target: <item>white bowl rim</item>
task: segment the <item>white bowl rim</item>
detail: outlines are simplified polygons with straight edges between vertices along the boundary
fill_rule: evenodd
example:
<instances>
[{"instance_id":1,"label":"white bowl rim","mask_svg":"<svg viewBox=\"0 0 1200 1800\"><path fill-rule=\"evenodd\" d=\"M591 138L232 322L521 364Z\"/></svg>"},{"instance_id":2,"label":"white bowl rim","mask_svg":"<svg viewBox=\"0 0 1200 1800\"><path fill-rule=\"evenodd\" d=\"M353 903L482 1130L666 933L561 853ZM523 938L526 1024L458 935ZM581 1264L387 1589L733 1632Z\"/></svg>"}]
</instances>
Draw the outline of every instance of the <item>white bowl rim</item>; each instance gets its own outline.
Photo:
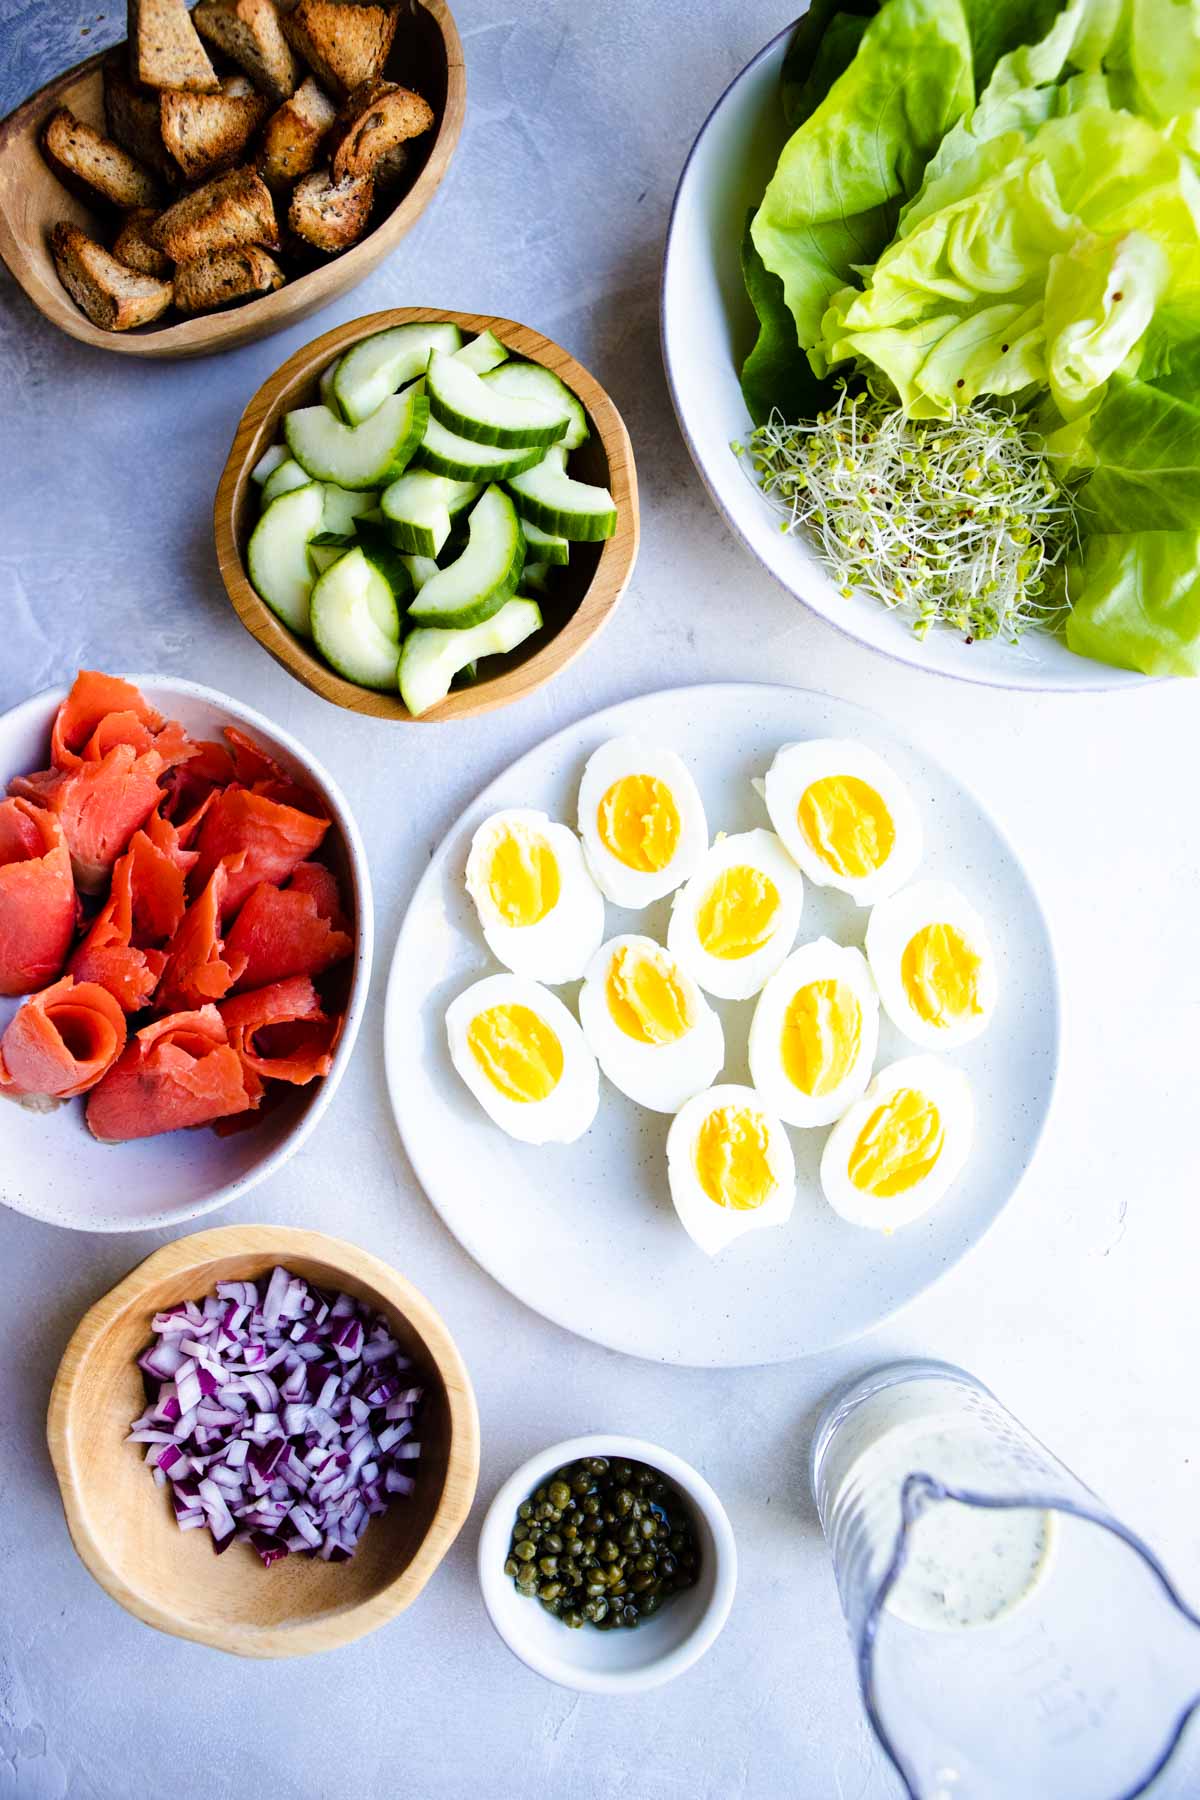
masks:
<instances>
[{"instance_id":1,"label":"white bowl rim","mask_svg":"<svg viewBox=\"0 0 1200 1800\"><path fill-rule=\"evenodd\" d=\"M502 1484L488 1507L480 1532L477 1561L480 1589L491 1623L504 1644L534 1672L562 1686L589 1693L630 1694L656 1689L690 1669L712 1646L728 1619L737 1586L737 1549L732 1527L720 1498L699 1471L676 1454L647 1440L601 1431L578 1436L550 1446L528 1459ZM515 1511L541 1477L563 1463L598 1455L622 1457L651 1465L672 1482L703 1517L712 1534L716 1554L713 1593L694 1628L682 1642L648 1666L627 1670L599 1670L579 1667L566 1656L551 1655L510 1631L497 1599L511 1590L511 1580L502 1571Z\"/></svg>"},{"instance_id":2,"label":"white bowl rim","mask_svg":"<svg viewBox=\"0 0 1200 1800\"><path fill-rule=\"evenodd\" d=\"M1068 683L1035 676L1024 677L1017 666L1009 676L970 667L952 668L930 663L921 657L921 639L898 632L895 643L869 640L833 613L817 607L794 588L783 575L765 561L714 487L689 426L670 352L667 322L667 291L676 239L676 226L690 172L706 134L736 87L791 36L810 9L807 2L799 13L777 33L729 80L710 108L691 145L681 169L668 216L659 286L659 326L660 352L668 390L680 433L706 492L728 529L787 594L839 633L869 651L929 675L1007 691L1070 694L1093 694L1159 683L1168 678L1108 665L1086 657L1076 658L1081 665L1090 665L1097 673Z\"/></svg>"},{"instance_id":3,"label":"white bowl rim","mask_svg":"<svg viewBox=\"0 0 1200 1800\"><path fill-rule=\"evenodd\" d=\"M150 672L119 677L141 688L164 689L228 712L231 721L260 732L277 743L317 780L332 808L333 822L343 837L355 890L356 926L354 968L348 1005L332 1068L301 1117L278 1146L249 1172L222 1186L200 1203L158 1210L126 1219L65 1219L46 1208L6 1198L0 1204L40 1222L66 1229L116 1235L137 1231L175 1227L227 1205L279 1170L305 1143L334 1097L353 1050L367 1002L374 948L373 903L368 860L359 829L343 792L325 768L293 735L256 709L220 691L182 678ZM0 733L9 725L23 726L65 699L70 687L57 684L37 692L0 715Z\"/></svg>"}]
</instances>

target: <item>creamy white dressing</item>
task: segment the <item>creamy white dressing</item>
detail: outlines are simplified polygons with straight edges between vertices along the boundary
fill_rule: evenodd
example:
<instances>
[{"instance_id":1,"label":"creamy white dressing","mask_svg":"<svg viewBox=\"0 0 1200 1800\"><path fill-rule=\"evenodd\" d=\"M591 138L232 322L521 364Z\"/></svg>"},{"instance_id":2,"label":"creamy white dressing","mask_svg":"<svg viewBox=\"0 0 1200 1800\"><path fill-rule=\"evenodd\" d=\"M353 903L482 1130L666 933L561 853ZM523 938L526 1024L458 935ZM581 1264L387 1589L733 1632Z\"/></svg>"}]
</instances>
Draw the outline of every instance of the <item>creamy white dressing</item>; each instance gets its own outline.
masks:
<instances>
[{"instance_id":1,"label":"creamy white dressing","mask_svg":"<svg viewBox=\"0 0 1200 1800\"><path fill-rule=\"evenodd\" d=\"M961 1390L934 1379L880 1390L868 1398L841 1424L829 1449L828 1476L833 1516L849 1505L862 1514L874 1541L890 1545L900 1525L900 1491L908 1474L922 1472L952 1485L994 1495L1009 1490L1009 1480L997 1480L995 1437L963 1406ZM1053 1558L1055 1515L1033 1508L993 1509L948 1500L931 1503L910 1530L906 1563L886 1602L889 1613L925 1631L982 1627L1009 1616L1037 1588Z\"/></svg>"}]
</instances>

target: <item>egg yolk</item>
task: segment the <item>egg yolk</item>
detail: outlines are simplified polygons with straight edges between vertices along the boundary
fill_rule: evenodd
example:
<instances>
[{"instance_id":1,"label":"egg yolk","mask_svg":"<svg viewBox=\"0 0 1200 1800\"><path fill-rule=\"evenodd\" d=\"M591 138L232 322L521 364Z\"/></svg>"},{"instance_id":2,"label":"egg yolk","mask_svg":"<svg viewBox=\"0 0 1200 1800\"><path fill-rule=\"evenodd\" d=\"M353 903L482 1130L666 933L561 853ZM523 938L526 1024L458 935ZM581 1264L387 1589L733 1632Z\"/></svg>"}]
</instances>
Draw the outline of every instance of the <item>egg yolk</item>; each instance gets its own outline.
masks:
<instances>
[{"instance_id":1,"label":"egg yolk","mask_svg":"<svg viewBox=\"0 0 1200 1800\"><path fill-rule=\"evenodd\" d=\"M768 1158L769 1133L764 1117L747 1109L732 1106L715 1109L704 1118L694 1147L696 1172L705 1195L720 1207L740 1211L756 1210L769 1198L776 1184Z\"/></svg>"},{"instance_id":2,"label":"egg yolk","mask_svg":"<svg viewBox=\"0 0 1200 1800\"><path fill-rule=\"evenodd\" d=\"M550 844L537 832L510 827L498 835L491 849L486 871L486 885L492 906L499 917L508 927L523 928L536 924L554 908L560 897L560 877L558 864Z\"/></svg>"},{"instance_id":3,"label":"egg yolk","mask_svg":"<svg viewBox=\"0 0 1200 1800\"><path fill-rule=\"evenodd\" d=\"M864 878L883 868L892 852L895 838L894 822L884 800L874 788L855 776L839 775L820 778L804 791L798 807L798 825L812 849L833 872L844 878Z\"/></svg>"},{"instance_id":4,"label":"egg yolk","mask_svg":"<svg viewBox=\"0 0 1200 1800\"><path fill-rule=\"evenodd\" d=\"M848 984L830 978L809 983L795 992L785 1011L781 1039L781 1061L789 1080L804 1094L816 1097L827 1095L839 1086L850 1073L859 1054L862 1029L862 1010L857 996Z\"/></svg>"},{"instance_id":5,"label":"egg yolk","mask_svg":"<svg viewBox=\"0 0 1200 1800\"><path fill-rule=\"evenodd\" d=\"M487 1079L500 1094L513 1102L530 1103L545 1100L556 1086L564 1070L562 1045L552 1028L531 1009L521 1004L500 1004L473 1017L467 1035L468 1046Z\"/></svg>"},{"instance_id":6,"label":"egg yolk","mask_svg":"<svg viewBox=\"0 0 1200 1800\"><path fill-rule=\"evenodd\" d=\"M901 980L909 1003L920 1019L931 1026L944 1027L983 1010L979 995L982 958L956 926L944 923L930 923L917 932L906 945L901 960Z\"/></svg>"},{"instance_id":7,"label":"egg yolk","mask_svg":"<svg viewBox=\"0 0 1200 1800\"><path fill-rule=\"evenodd\" d=\"M622 776L608 788L600 802L597 813L597 828L601 842L613 857L629 869L644 873L656 873L666 868L675 854L682 824L674 797L667 785L652 775L635 773Z\"/></svg>"},{"instance_id":8,"label":"egg yolk","mask_svg":"<svg viewBox=\"0 0 1200 1800\"><path fill-rule=\"evenodd\" d=\"M739 960L759 950L770 939L781 897L773 881L763 870L749 865L735 865L723 869L709 889L696 914L696 928L699 941L706 953L720 960Z\"/></svg>"},{"instance_id":9,"label":"egg yolk","mask_svg":"<svg viewBox=\"0 0 1200 1800\"><path fill-rule=\"evenodd\" d=\"M670 959L653 957L623 945L610 960L606 984L607 1005L614 1022L626 1036L642 1044L661 1046L676 1042L692 1028L693 1020L688 990Z\"/></svg>"},{"instance_id":10,"label":"egg yolk","mask_svg":"<svg viewBox=\"0 0 1200 1800\"><path fill-rule=\"evenodd\" d=\"M927 1096L914 1089L900 1088L887 1097L870 1115L855 1144L848 1163L849 1179L860 1191L884 1198L907 1192L932 1172L943 1149L944 1133L938 1108Z\"/></svg>"}]
</instances>

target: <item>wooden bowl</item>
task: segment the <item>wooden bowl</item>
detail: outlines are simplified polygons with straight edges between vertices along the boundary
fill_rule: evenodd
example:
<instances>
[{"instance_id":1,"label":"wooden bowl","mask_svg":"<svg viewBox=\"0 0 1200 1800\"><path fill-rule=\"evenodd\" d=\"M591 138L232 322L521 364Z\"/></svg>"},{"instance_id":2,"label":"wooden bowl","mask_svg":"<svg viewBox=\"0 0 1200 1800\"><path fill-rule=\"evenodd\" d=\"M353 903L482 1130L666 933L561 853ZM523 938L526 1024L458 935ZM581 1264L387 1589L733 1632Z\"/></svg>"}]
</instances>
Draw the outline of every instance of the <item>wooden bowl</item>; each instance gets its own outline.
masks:
<instances>
[{"instance_id":1,"label":"wooden bowl","mask_svg":"<svg viewBox=\"0 0 1200 1800\"><path fill-rule=\"evenodd\" d=\"M0 255L40 313L72 337L111 351L141 357L176 358L209 354L263 337L311 314L360 282L394 249L424 210L441 182L459 138L466 104L466 78L461 41L445 0L401 0L401 17L385 73L419 90L433 108L437 122L434 131L411 143L407 189L394 207L356 246L305 274L290 277L280 290L225 310L121 333L94 327L60 282L50 250L49 232L59 219L75 223L107 242L112 235L114 215L103 214L75 196L48 166L40 148L41 127L57 106L66 106L85 122L105 130L101 65L109 52L100 53L55 78L0 123Z\"/></svg>"},{"instance_id":2,"label":"wooden bowl","mask_svg":"<svg viewBox=\"0 0 1200 1800\"><path fill-rule=\"evenodd\" d=\"M73 1543L92 1575L129 1613L157 1629L232 1653L264 1659L308 1654L348 1644L399 1615L416 1598L453 1542L470 1509L478 1476L479 1428L475 1400L465 1366L442 1320L421 1294L385 1263L347 1242L312 1231L267 1226L233 1226L181 1238L154 1253L88 1311L67 1346L51 1393L47 1438ZM218 1558L206 1531L180 1533L164 1492L153 1483L138 1446L125 1443L130 1423L144 1408L145 1387L135 1359L151 1340L150 1319L161 1308L207 1295L220 1280L259 1280L278 1263L322 1286L346 1291L383 1312L402 1347L422 1372L425 1390L416 1489L370 1523L352 1560L335 1564L293 1555L267 1569L247 1546L236 1544Z\"/></svg>"},{"instance_id":3,"label":"wooden bowl","mask_svg":"<svg viewBox=\"0 0 1200 1800\"><path fill-rule=\"evenodd\" d=\"M612 615L632 575L640 538L637 478L629 436L619 412L598 382L565 350L538 332L505 318L424 308L381 311L334 329L293 355L256 393L243 414L215 497L214 518L218 559L226 589L242 623L269 653L307 687L331 702L374 717L419 723L472 717L511 703L543 686L577 657ZM378 331L413 321L450 321L471 335L490 329L511 352L547 367L560 376L582 402L593 428L587 443L572 453L571 467L583 480L609 487L618 511L617 533L602 543L576 543L547 608L550 623L507 657L488 658L484 666L493 672L471 687L459 690L415 721L398 696L362 688L342 678L302 640L287 629L251 586L246 570L246 547L258 515L258 490L250 475L264 449L281 438L284 412L317 401L320 374L343 350Z\"/></svg>"}]
</instances>

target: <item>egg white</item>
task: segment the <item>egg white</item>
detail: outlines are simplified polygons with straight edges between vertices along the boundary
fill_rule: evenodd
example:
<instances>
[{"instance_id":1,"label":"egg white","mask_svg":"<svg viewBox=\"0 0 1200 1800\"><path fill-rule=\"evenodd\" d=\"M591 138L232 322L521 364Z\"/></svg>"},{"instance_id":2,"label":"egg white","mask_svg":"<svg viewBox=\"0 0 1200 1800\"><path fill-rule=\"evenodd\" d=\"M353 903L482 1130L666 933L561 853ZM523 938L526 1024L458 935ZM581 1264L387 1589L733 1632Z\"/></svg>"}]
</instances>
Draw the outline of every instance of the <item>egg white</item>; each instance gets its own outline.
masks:
<instances>
[{"instance_id":1,"label":"egg white","mask_svg":"<svg viewBox=\"0 0 1200 1800\"><path fill-rule=\"evenodd\" d=\"M970 1085L964 1073L939 1057L917 1056L900 1060L881 1070L861 1097L834 1126L824 1146L820 1167L821 1188L828 1203L848 1223L889 1233L921 1217L945 1196L966 1163L973 1137L975 1109ZM938 1109L944 1137L941 1152L930 1174L904 1192L890 1197L874 1196L857 1188L848 1175L848 1164L860 1134L878 1106L899 1089L912 1088L929 1097Z\"/></svg>"},{"instance_id":2,"label":"egg white","mask_svg":"<svg viewBox=\"0 0 1200 1800\"><path fill-rule=\"evenodd\" d=\"M648 1110L674 1114L690 1098L708 1087L719 1073L724 1062L724 1038L721 1022L687 972L658 944L642 935L626 934L609 940L598 951L587 968L579 998L580 1024L604 1074L621 1093ZM658 1045L644 1043L628 1036L614 1019L606 998L609 967L619 951L626 948L675 963L676 973L687 995L692 1027L675 1042Z\"/></svg>"},{"instance_id":3,"label":"egg white","mask_svg":"<svg viewBox=\"0 0 1200 1800\"><path fill-rule=\"evenodd\" d=\"M543 986L517 975L499 974L482 979L456 998L446 1011L446 1028L452 1062L469 1089L490 1117L508 1136L534 1145L573 1142L587 1130L596 1115L599 1099L599 1076L596 1061L580 1027L563 1002ZM541 1101L520 1102L500 1093L485 1075L467 1041L472 1019L494 1006L521 1005L537 1015L556 1034L563 1051L563 1070L553 1090Z\"/></svg>"},{"instance_id":4,"label":"egg white","mask_svg":"<svg viewBox=\"0 0 1200 1800\"><path fill-rule=\"evenodd\" d=\"M812 883L845 892L860 905L870 905L908 882L921 858L923 834L919 814L908 788L881 757L866 746L849 740L815 739L783 746L777 753L760 787L772 823L789 854ZM820 778L854 776L876 790L890 813L895 831L891 853L879 869L861 877L840 874L813 848L799 823L799 804L807 789Z\"/></svg>"},{"instance_id":5,"label":"egg white","mask_svg":"<svg viewBox=\"0 0 1200 1800\"><path fill-rule=\"evenodd\" d=\"M682 1225L699 1248L714 1257L737 1238L749 1232L785 1224L792 1214L795 1192L795 1165L791 1145L783 1126L752 1088L734 1084L720 1084L690 1099L677 1114L669 1130L667 1140L668 1179L672 1200ZM767 1127L767 1160L775 1182L774 1191L759 1208L740 1212L714 1203L705 1191L696 1172L695 1145L702 1125L708 1114L727 1106L746 1107L763 1118Z\"/></svg>"},{"instance_id":6,"label":"egg white","mask_svg":"<svg viewBox=\"0 0 1200 1800\"><path fill-rule=\"evenodd\" d=\"M474 833L466 867L466 888L475 906L483 936L497 960L515 973L556 986L579 978L604 936L604 900L590 873L579 840L569 828L532 809L508 809L492 815ZM495 907L488 884L490 858L496 842L509 832L536 834L548 844L559 872L559 895L554 905L535 923L525 926L512 925Z\"/></svg>"},{"instance_id":7,"label":"egg white","mask_svg":"<svg viewBox=\"0 0 1200 1800\"><path fill-rule=\"evenodd\" d=\"M775 834L760 827L744 833L717 838L687 884L676 894L668 930L668 948L704 990L717 997L740 1001L755 995L784 961L794 941L803 909L804 889L802 877ZM696 920L714 882L725 869L745 865L761 871L773 882L780 900L769 937L760 948L741 958L725 959L712 955L701 943Z\"/></svg>"},{"instance_id":8,"label":"egg white","mask_svg":"<svg viewBox=\"0 0 1200 1800\"><path fill-rule=\"evenodd\" d=\"M578 804L578 825L589 867L602 893L616 906L638 910L676 889L691 875L708 847L708 828L703 803L693 777L677 753L633 736L605 742L588 760L581 780ZM610 851L601 839L597 823L598 807L610 788L623 777L642 774L658 779L671 793L679 816L680 831L673 855L659 872L631 869Z\"/></svg>"},{"instance_id":9,"label":"egg white","mask_svg":"<svg viewBox=\"0 0 1200 1800\"><path fill-rule=\"evenodd\" d=\"M870 914L865 939L867 956L887 1015L906 1038L928 1050L949 1050L965 1045L985 1031L995 1010L998 988L995 958L983 919L961 892L947 882L927 881L913 884L876 905ZM981 1011L940 1025L923 1019L911 1003L901 975L902 957L911 938L930 924L953 925L981 958L978 995Z\"/></svg>"},{"instance_id":10,"label":"egg white","mask_svg":"<svg viewBox=\"0 0 1200 1800\"><path fill-rule=\"evenodd\" d=\"M796 948L766 984L757 1003L750 1030L748 1050L752 1081L769 1106L789 1125L808 1129L831 1124L863 1093L869 1081L878 1045L879 1003L869 969L861 952L823 937ZM811 984L827 979L843 983L853 992L861 1011L861 1034L858 1052L842 1081L824 1095L810 1095L794 1083L783 1064L781 1046L784 1021L794 994Z\"/></svg>"}]
</instances>

